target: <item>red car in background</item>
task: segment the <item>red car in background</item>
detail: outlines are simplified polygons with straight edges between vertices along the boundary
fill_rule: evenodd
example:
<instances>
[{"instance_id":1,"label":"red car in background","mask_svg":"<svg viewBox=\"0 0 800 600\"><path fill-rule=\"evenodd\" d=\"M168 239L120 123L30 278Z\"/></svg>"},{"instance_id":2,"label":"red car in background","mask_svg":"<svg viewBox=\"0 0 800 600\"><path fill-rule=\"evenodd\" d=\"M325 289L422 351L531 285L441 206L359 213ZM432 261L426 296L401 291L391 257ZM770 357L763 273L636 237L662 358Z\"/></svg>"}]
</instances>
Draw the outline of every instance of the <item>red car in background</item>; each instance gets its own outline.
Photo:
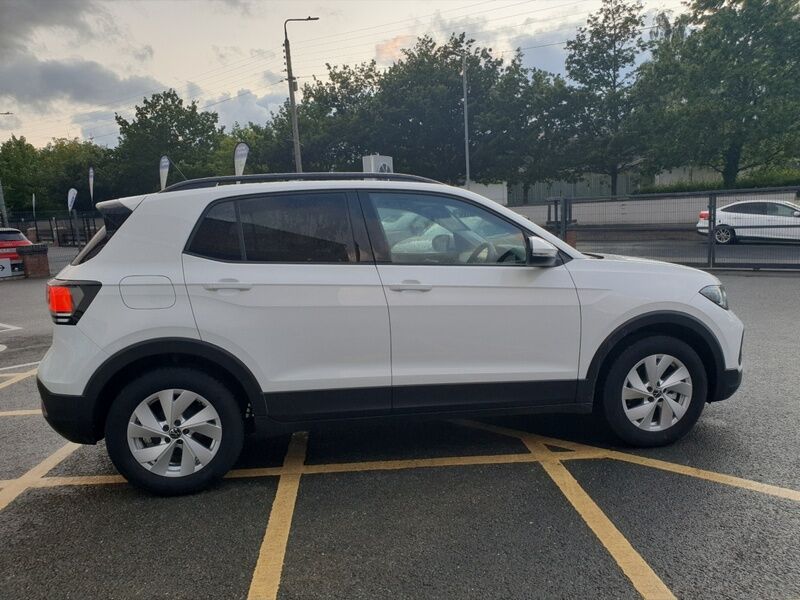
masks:
<instances>
[{"instance_id":1,"label":"red car in background","mask_svg":"<svg viewBox=\"0 0 800 600\"><path fill-rule=\"evenodd\" d=\"M33 244L19 230L10 228L0 228L0 260L5 259L10 259L12 272L23 272L23 266L22 260L16 249L21 246L25 246Z\"/></svg>"}]
</instances>

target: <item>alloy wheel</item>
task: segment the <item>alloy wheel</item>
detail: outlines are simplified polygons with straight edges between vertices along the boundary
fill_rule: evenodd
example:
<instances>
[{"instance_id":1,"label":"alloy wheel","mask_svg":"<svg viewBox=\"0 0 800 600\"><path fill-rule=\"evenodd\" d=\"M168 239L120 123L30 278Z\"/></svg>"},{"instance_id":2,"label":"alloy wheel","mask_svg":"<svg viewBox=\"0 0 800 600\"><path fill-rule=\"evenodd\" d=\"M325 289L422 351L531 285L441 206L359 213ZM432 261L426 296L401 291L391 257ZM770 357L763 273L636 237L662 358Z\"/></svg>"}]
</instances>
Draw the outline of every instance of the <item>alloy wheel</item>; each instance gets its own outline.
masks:
<instances>
[{"instance_id":1,"label":"alloy wheel","mask_svg":"<svg viewBox=\"0 0 800 600\"><path fill-rule=\"evenodd\" d=\"M164 389L146 398L136 407L130 418L127 429L128 445L133 456L140 465L155 474L170 477L182 477L190 475L205 467L214 458L220 446L222 434L220 417L213 405L197 393L182 389Z\"/></svg>"},{"instance_id":2,"label":"alloy wheel","mask_svg":"<svg viewBox=\"0 0 800 600\"><path fill-rule=\"evenodd\" d=\"M686 412L692 400L692 380L689 371L681 361L673 356L662 354L648 356L637 363L629 372L624 381L621 396L623 409L627 417L636 427L649 431L662 431L671 427L681 419Z\"/></svg>"},{"instance_id":3,"label":"alloy wheel","mask_svg":"<svg viewBox=\"0 0 800 600\"><path fill-rule=\"evenodd\" d=\"M732 236L732 231L726 227L717 228L714 233L716 242L720 244L726 244L731 242Z\"/></svg>"}]
</instances>

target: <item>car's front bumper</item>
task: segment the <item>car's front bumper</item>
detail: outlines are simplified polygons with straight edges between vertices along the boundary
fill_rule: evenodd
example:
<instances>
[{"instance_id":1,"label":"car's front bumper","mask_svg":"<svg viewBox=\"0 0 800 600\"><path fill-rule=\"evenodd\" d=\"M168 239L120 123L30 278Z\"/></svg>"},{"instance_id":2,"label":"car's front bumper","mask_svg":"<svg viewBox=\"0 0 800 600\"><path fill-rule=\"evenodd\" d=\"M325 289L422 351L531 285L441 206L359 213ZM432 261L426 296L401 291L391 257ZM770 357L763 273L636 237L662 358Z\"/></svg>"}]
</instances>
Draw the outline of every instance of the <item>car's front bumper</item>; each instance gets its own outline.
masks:
<instances>
[{"instance_id":1,"label":"car's front bumper","mask_svg":"<svg viewBox=\"0 0 800 600\"><path fill-rule=\"evenodd\" d=\"M742 378L742 368L737 369L730 369L722 371L716 386L714 396L708 400L712 402L724 400L730 397L737 391L740 386Z\"/></svg>"},{"instance_id":2,"label":"car's front bumper","mask_svg":"<svg viewBox=\"0 0 800 600\"><path fill-rule=\"evenodd\" d=\"M48 390L41 380L37 378L37 385L41 399L42 414L53 429L67 439L73 442L84 444L93 444L103 437L102 424L98 418L97 401L83 396L78 396L55 394Z\"/></svg>"}]
</instances>

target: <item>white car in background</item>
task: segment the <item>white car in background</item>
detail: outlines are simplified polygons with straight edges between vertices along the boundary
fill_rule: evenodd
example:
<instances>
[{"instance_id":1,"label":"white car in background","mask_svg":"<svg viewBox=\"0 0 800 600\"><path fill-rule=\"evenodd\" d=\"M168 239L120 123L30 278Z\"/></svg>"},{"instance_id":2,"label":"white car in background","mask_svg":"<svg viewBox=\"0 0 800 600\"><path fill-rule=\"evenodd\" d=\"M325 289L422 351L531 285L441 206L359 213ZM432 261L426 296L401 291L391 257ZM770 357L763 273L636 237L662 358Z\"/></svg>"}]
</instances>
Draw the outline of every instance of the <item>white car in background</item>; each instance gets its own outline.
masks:
<instances>
[{"instance_id":1,"label":"white car in background","mask_svg":"<svg viewBox=\"0 0 800 600\"><path fill-rule=\"evenodd\" d=\"M771 239L793 241L800 241L800 205L786 201L753 201L749 200L732 203L718 208L714 233L714 239L717 244L732 244L741 239ZM704 210L700 212L696 228L701 235L708 235L709 223L709 210Z\"/></svg>"}]
</instances>

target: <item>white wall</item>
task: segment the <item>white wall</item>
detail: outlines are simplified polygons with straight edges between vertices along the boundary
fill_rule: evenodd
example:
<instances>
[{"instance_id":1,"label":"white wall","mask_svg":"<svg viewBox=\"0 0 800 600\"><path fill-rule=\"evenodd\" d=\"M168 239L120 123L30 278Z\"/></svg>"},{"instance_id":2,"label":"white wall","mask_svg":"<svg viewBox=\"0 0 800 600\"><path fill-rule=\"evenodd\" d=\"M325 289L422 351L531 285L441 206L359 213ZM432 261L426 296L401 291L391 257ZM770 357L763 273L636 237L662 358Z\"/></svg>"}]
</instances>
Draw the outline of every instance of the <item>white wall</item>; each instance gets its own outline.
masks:
<instances>
[{"instance_id":1,"label":"white wall","mask_svg":"<svg viewBox=\"0 0 800 600\"><path fill-rule=\"evenodd\" d=\"M508 204L508 188L506 183L483 184L474 182L470 182L469 191L476 193L505 206ZM467 186L456 186L462 189L467 189Z\"/></svg>"}]
</instances>

